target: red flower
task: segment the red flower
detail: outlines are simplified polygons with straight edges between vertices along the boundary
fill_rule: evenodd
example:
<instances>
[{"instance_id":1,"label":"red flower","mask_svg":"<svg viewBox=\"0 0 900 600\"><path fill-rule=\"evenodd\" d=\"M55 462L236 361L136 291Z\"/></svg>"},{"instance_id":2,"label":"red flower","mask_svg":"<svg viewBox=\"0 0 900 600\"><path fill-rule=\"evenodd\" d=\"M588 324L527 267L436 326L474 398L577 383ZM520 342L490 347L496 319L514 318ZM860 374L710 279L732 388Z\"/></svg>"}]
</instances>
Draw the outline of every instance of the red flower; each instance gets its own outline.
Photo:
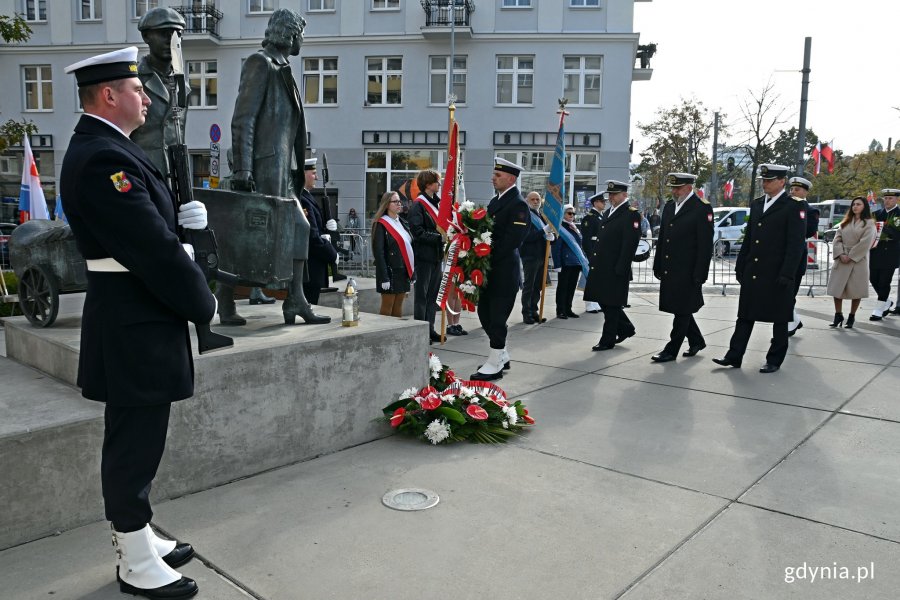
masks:
<instances>
[{"instance_id":1,"label":"red flower","mask_svg":"<svg viewBox=\"0 0 900 600\"><path fill-rule=\"evenodd\" d=\"M448 370L446 373L446 381L447 383L451 383L455 381L456 380L455 375L455 374L452 370Z\"/></svg>"},{"instance_id":2,"label":"red flower","mask_svg":"<svg viewBox=\"0 0 900 600\"><path fill-rule=\"evenodd\" d=\"M474 269L470 274L470 278L473 284L477 286L481 286L484 281L484 276L482 272L478 269ZM477 254L477 248L476 251Z\"/></svg>"},{"instance_id":3,"label":"red flower","mask_svg":"<svg viewBox=\"0 0 900 600\"><path fill-rule=\"evenodd\" d=\"M459 251L468 251L471 247L471 240L469 236L465 235L459 235Z\"/></svg>"},{"instance_id":4,"label":"red flower","mask_svg":"<svg viewBox=\"0 0 900 600\"><path fill-rule=\"evenodd\" d=\"M402 407L395 410L390 420L390 425L394 428L398 427L404 421L405 417L406 409Z\"/></svg>"},{"instance_id":5,"label":"red flower","mask_svg":"<svg viewBox=\"0 0 900 600\"><path fill-rule=\"evenodd\" d=\"M523 408L523 418L527 424L534 424L535 420L531 417L528 415L528 411L526 407L524 410Z\"/></svg>"},{"instance_id":6,"label":"red flower","mask_svg":"<svg viewBox=\"0 0 900 600\"><path fill-rule=\"evenodd\" d=\"M430 394L426 397L425 397L421 403L421 407L426 410L433 410L441 406L441 401L440 397L436 394Z\"/></svg>"},{"instance_id":7,"label":"red flower","mask_svg":"<svg viewBox=\"0 0 900 600\"><path fill-rule=\"evenodd\" d=\"M484 218L487 214L487 210L483 207L475 210L471 212L471 218L474 220L480 220Z\"/></svg>"},{"instance_id":8,"label":"red flower","mask_svg":"<svg viewBox=\"0 0 900 600\"><path fill-rule=\"evenodd\" d=\"M466 413L472 418L476 420L483 421L488 419L488 414L486 410L474 404L470 404L466 409Z\"/></svg>"},{"instance_id":9,"label":"red flower","mask_svg":"<svg viewBox=\"0 0 900 600\"><path fill-rule=\"evenodd\" d=\"M479 243L479 244L475 246L474 251L477 256L482 257L488 256L491 252L491 247L487 244L483 243Z\"/></svg>"}]
</instances>

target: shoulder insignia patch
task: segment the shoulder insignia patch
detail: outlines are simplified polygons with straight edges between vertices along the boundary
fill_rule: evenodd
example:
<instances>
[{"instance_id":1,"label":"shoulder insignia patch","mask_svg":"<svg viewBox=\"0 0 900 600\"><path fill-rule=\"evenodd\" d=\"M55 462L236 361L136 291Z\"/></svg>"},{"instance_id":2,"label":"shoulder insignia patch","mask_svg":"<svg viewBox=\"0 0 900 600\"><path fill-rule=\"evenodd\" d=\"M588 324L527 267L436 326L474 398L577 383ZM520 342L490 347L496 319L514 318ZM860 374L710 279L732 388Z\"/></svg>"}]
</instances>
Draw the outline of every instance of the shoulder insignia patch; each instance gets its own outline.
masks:
<instances>
[{"instance_id":1,"label":"shoulder insignia patch","mask_svg":"<svg viewBox=\"0 0 900 600\"><path fill-rule=\"evenodd\" d=\"M707 213L707 218L708 222L712 223L713 221L713 213Z\"/></svg>"},{"instance_id":2,"label":"shoulder insignia patch","mask_svg":"<svg viewBox=\"0 0 900 600\"><path fill-rule=\"evenodd\" d=\"M802 209L799 213L799 215L801 219L805 219L806 217L806 212L803 210Z\"/></svg>"},{"instance_id":3,"label":"shoulder insignia patch","mask_svg":"<svg viewBox=\"0 0 900 600\"><path fill-rule=\"evenodd\" d=\"M710 202L704 198L700 198L700 200L703 204L710 205Z\"/></svg>"},{"instance_id":4,"label":"shoulder insignia patch","mask_svg":"<svg viewBox=\"0 0 900 600\"><path fill-rule=\"evenodd\" d=\"M633 228L635 229L639 229L640 225L641 224L637 221L633 221Z\"/></svg>"},{"instance_id":5,"label":"shoulder insignia patch","mask_svg":"<svg viewBox=\"0 0 900 600\"><path fill-rule=\"evenodd\" d=\"M127 177L124 171L119 171L119 172L112 174L110 178L115 188L118 192L123 193L130 191L132 185L130 181Z\"/></svg>"}]
</instances>

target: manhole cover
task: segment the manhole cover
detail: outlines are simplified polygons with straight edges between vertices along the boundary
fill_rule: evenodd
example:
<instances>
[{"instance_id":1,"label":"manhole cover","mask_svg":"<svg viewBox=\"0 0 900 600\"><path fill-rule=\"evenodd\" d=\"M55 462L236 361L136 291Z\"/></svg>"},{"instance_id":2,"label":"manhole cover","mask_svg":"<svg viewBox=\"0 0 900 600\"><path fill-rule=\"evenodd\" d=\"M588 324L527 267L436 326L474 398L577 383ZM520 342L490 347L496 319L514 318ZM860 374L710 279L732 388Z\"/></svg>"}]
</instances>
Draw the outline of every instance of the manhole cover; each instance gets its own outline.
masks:
<instances>
[{"instance_id":1,"label":"manhole cover","mask_svg":"<svg viewBox=\"0 0 900 600\"><path fill-rule=\"evenodd\" d=\"M415 511L428 509L433 507L438 504L439 498L437 494L429 490L417 488L406 488L387 492L382 499L383 504L389 508L402 511Z\"/></svg>"}]
</instances>

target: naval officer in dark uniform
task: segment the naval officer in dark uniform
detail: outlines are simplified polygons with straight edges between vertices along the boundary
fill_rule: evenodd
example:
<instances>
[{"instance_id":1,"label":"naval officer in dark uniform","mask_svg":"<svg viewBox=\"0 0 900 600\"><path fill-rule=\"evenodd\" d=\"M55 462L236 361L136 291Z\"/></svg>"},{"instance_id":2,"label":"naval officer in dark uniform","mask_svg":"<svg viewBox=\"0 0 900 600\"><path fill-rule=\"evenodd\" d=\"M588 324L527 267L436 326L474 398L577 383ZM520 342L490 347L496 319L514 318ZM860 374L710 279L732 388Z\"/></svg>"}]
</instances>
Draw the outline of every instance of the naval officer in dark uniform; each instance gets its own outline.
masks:
<instances>
[{"instance_id":1,"label":"naval officer in dark uniform","mask_svg":"<svg viewBox=\"0 0 900 600\"><path fill-rule=\"evenodd\" d=\"M789 178L789 194L796 199L800 199L805 220L806 228L801 255L795 279L795 307L792 314L792 319L788 325L788 337L795 335L797 331L803 327L802 321L798 317L796 311L796 296L801 286L803 278L807 270L808 252L806 239L813 237L818 230L819 211L811 208L806 199L813 183L802 177L797 176Z\"/></svg>"},{"instance_id":2,"label":"naval officer in dark uniform","mask_svg":"<svg viewBox=\"0 0 900 600\"><path fill-rule=\"evenodd\" d=\"M657 243L653 266L654 276L660 281L659 310L674 314L670 340L661 353L650 357L653 362L667 362L675 360L686 336L690 345L684 356L694 356L707 345L693 315L704 305L702 286L707 279L713 246L713 212L709 202L699 197L692 187L698 176L686 173L670 173L667 177L667 184L671 189L673 199L666 203L662 213L659 239Z\"/></svg>"},{"instance_id":3,"label":"naval officer in dark uniform","mask_svg":"<svg viewBox=\"0 0 900 600\"><path fill-rule=\"evenodd\" d=\"M636 208L630 206L627 200L628 184L610 179L605 183L611 207L601 223L592 253L588 258L590 267L583 299L599 303L604 313L604 322L601 339L591 350L598 351L608 350L635 334L634 326L625 314L623 309L627 303L629 284L632 278L631 262L634 257L641 235L641 217Z\"/></svg>"},{"instance_id":4,"label":"naval officer in dark uniform","mask_svg":"<svg viewBox=\"0 0 900 600\"><path fill-rule=\"evenodd\" d=\"M171 403L192 396L194 375L188 323L209 324L216 312L216 302L201 271L178 238L177 227L200 229L206 228L206 209L197 201L178 208L161 173L144 151L127 136L144 123L150 101L138 76L136 46L83 60L66 68L66 73L74 73L85 114L80 118L63 161L59 184L71 228L87 267L87 291L83 307L78 382L84 397L105 403L101 477L106 516L111 521L121 591L153 598L187 598L197 593L197 583L172 569L192 556L193 549L158 538L149 527L152 515L148 494L164 450Z\"/></svg>"},{"instance_id":5,"label":"naval officer in dark uniform","mask_svg":"<svg viewBox=\"0 0 900 600\"><path fill-rule=\"evenodd\" d=\"M586 257L590 258L593 252L594 246L596 242L600 225L603 219L603 214L606 207L606 199L605 192L600 192L589 199L591 208L582 219L580 230L582 238L582 247ZM600 304L592 301L586 301L585 311L594 315L601 312Z\"/></svg>"},{"instance_id":6,"label":"naval officer in dark uniform","mask_svg":"<svg viewBox=\"0 0 900 600\"><path fill-rule=\"evenodd\" d=\"M334 262L337 257L337 252L333 246L330 234L326 233L326 221L310 190L314 188L318 178L317 173L317 158L311 158L304 161L302 190L298 197L310 226L309 249L307 264L309 279L303 283L304 295L310 304L318 305L321 289L328 286L328 265Z\"/></svg>"},{"instance_id":7,"label":"naval officer in dark uniform","mask_svg":"<svg viewBox=\"0 0 900 600\"><path fill-rule=\"evenodd\" d=\"M791 319L795 300L795 280L798 262L802 252L805 233L805 217L801 202L790 196L784 189L788 168L781 165L764 164L760 166L760 177L765 195L751 201L750 215L742 245L737 258L735 272L741 286L737 322L726 357L712 360L722 366L740 367L755 321L773 322L773 335L765 363L759 370L763 373L772 373L778 370L783 362L788 348L788 323Z\"/></svg>"},{"instance_id":8,"label":"naval officer in dark uniform","mask_svg":"<svg viewBox=\"0 0 900 600\"><path fill-rule=\"evenodd\" d=\"M487 360L470 378L474 380L490 381L502 378L504 369L509 369L510 358L506 347L507 321L512 311L521 283L520 257L518 250L528 231L530 222L529 208L515 184L523 167L500 158L495 158L492 183L497 195L493 197L487 208L488 213L493 219L490 267L485 286L480 295L477 311L480 322L490 341L490 352Z\"/></svg>"},{"instance_id":9,"label":"naval officer in dark uniform","mask_svg":"<svg viewBox=\"0 0 900 600\"><path fill-rule=\"evenodd\" d=\"M882 209L873 213L875 220L884 223L876 245L870 252L869 262L870 266L870 282L877 295L877 303L870 317L871 321L878 321L891 312L891 307L893 303L889 298L895 269L900 265L900 210L897 206L900 190L893 188L882 189L884 204Z\"/></svg>"}]
</instances>

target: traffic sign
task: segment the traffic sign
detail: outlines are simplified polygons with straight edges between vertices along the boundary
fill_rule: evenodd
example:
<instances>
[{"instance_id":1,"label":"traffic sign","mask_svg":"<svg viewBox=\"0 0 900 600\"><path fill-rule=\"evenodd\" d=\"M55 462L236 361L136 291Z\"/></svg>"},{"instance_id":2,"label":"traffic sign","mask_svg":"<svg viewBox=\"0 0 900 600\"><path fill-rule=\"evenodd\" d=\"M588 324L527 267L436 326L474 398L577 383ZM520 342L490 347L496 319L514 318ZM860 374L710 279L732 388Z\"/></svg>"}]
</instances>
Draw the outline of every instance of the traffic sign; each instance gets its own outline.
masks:
<instances>
[{"instance_id":1,"label":"traffic sign","mask_svg":"<svg viewBox=\"0 0 900 600\"><path fill-rule=\"evenodd\" d=\"M216 143L220 141L221 137L221 130L218 124L213 124L210 128L210 138L212 142Z\"/></svg>"},{"instance_id":2,"label":"traffic sign","mask_svg":"<svg viewBox=\"0 0 900 600\"><path fill-rule=\"evenodd\" d=\"M211 142L210 145L211 154L213 154L218 155L220 152L220 148L219 144L215 142Z\"/></svg>"},{"instance_id":3,"label":"traffic sign","mask_svg":"<svg viewBox=\"0 0 900 600\"><path fill-rule=\"evenodd\" d=\"M210 164L210 176L217 177L219 176L219 161L218 157L211 157Z\"/></svg>"}]
</instances>

